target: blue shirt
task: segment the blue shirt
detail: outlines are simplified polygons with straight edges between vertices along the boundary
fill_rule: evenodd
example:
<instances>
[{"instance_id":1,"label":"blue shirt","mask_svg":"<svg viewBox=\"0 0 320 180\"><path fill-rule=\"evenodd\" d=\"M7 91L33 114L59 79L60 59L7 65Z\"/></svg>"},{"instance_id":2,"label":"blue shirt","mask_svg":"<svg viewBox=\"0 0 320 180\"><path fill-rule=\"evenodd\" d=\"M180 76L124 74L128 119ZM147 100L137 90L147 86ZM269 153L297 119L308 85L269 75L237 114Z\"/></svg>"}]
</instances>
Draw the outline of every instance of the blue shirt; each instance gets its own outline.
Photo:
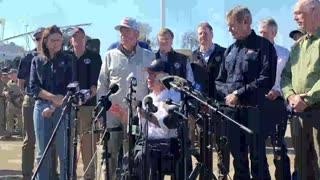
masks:
<instances>
[{"instance_id":1,"label":"blue shirt","mask_svg":"<svg viewBox=\"0 0 320 180\"><path fill-rule=\"evenodd\" d=\"M58 52L52 60L47 60L43 55L39 55L33 58L31 65L30 76L30 86L32 94L35 98L39 98L38 96L41 90L45 90L55 95L59 94L64 95L67 93L67 85L71 82L72 78L71 56L62 52Z\"/></svg>"},{"instance_id":2,"label":"blue shirt","mask_svg":"<svg viewBox=\"0 0 320 180\"><path fill-rule=\"evenodd\" d=\"M137 42L141 48L146 49L151 51L151 48L149 44L143 41L139 41L139 39ZM118 47L120 45L120 41L118 41L113 43L109 46L108 50L114 49Z\"/></svg>"},{"instance_id":3,"label":"blue shirt","mask_svg":"<svg viewBox=\"0 0 320 180\"><path fill-rule=\"evenodd\" d=\"M26 55L23 59L21 59L18 70L17 78L25 81L24 88L24 93L27 95L32 96L32 93L29 85L30 73L31 64L32 60L37 54L36 49L34 49L34 50Z\"/></svg>"},{"instance_id":4,"label":"blue shirt","mask_svg":"<svg viewBox=\"0 0 320 180\"><path fill-rule=\"evenodd\" d=\"M209 51L203 52L202 52L200 48L200 51L203 57L207 64L212 53L215 49L215 46L213 42L212 45L208 50Z\"/></svg>"}]
</instances>

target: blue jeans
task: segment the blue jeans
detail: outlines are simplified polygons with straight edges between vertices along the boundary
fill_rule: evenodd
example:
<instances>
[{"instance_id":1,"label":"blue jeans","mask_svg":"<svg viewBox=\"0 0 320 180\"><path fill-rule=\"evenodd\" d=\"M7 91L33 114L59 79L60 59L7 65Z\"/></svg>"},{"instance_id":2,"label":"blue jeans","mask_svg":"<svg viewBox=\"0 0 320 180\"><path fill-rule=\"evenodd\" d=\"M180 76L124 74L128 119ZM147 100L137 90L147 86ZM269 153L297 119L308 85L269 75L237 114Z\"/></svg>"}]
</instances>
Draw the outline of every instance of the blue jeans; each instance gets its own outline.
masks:
<instances>
[{"instance_id":1,"label":"blue jeans","mask_svg":"<svg viewBox=\"0 0 320 180\"><path fill-rule=\"evenodd\" d=\"M61 107L56 108L56 109L52 116L48 118L42 117L42 111L46 108L52 104L50 102L41 100L36 100L34 108L34 126L35 130L36 148L36 159L37 165L40 160L49 141L55 127L60 117L62 111ZM61 123L56 134L55 139L55 144L51 144L56 146L56 150L59 158L60 166L60 180L66 180L66 141L67 137L66 130L66 118L64 118ZM36 177L37 180L49 180L50 172L52 168L51 159L51 149L50 147Z\"/></svg>"}]
</instances>

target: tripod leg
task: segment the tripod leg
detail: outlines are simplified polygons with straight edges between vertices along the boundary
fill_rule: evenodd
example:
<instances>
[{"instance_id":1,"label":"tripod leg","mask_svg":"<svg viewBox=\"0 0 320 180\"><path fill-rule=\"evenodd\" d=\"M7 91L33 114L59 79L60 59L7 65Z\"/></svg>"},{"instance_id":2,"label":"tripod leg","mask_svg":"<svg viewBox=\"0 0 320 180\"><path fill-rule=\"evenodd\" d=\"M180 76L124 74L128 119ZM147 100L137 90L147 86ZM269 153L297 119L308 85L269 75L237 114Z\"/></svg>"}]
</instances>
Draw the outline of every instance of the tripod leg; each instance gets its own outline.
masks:
<instances>
[{"instance_id":1,"label":"tripod leg","mask_svg":"<svg viewBox=\"0 0 320 180\"><path fill-rule=\"evenodd\" d=\"M201 163L197 163L196 166L189 176L188 179L191 180L195 180L203 169L203 164Z\"/></svg>"},{"instance_id":2,"label":"tripod leg","mask_svg":"<svg viewBox=\"0 0 320 180\"><path fill-rule=\"evenodd\" d=\"M217 180L217 179L213 173L211 172L213 171L207 168L204 168L205 173L205 177L209 178L207 177L209 177L210 180Z\"/></svg>"}]
</instances>

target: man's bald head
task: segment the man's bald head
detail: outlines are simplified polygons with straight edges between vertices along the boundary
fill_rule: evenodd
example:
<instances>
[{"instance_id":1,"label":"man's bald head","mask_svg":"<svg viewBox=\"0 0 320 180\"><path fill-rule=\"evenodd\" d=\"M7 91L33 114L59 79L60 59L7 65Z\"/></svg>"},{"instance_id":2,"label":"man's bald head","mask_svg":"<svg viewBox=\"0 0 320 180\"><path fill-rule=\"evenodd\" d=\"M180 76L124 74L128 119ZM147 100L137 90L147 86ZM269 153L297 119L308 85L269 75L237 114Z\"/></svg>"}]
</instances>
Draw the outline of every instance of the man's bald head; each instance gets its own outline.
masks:
<instances>
[{"instance_id":1,"label":"man's bald head","mask_svg":"<svg viewBox=\"0 0 320 180\"><path fill-rule=\"evenodd\" d=\"M304 29L309 33L313 34L318 27L320 27L320 24L319 20L320 16L320 1L318 0L299 0L296 4L294 8L294 19L298 24L300 27Z\"/></svg>"}]
</instances>

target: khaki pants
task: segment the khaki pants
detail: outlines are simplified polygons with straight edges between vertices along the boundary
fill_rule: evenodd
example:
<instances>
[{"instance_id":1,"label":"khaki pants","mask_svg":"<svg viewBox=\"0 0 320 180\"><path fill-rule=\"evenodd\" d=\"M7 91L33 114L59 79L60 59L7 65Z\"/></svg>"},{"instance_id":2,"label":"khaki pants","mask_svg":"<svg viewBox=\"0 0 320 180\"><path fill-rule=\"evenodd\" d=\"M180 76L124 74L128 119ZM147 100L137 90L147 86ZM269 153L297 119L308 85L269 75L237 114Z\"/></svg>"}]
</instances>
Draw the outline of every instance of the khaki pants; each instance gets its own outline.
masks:
<instances>
[{"instance_id":1,"label":"khaki pants","mask_svg":"<svg viewBox=\"0 0 320 180\"><path fill-rule=\"evenodd\" d=\"M5 112L6 106L6 98L4 96L0 96L0 136L4 135L5 134L6 124L6 116Z\"/></svg>"},{"instance_id":2,"label":"khaki pants","mask_svg":"<svg viewBox=\"0 0 320 180\"><path fill-rule=\"evenodd\" d=\"M294 165L298 175L298 180L318 180L320 177L320 165L319 161L320 155L320 149L319 145L320 141L319 134L318 136L319 127L316 128L312 123L310 119L303 118L297 117L293 117L291 120L291 127L293 142L295 150L295 161Z\"/></svg>"},{"instance_id":3,"label":"khaki pants","mask_svg":"<svg viewBox=\"0 0 320 180\"><path fill-rule=\"evenodd\" d=\"M194 147L196 139L197 139L196 132L196 120L193 116L189 116L188 119L189 136L191 143L191 147ZM198 145L199 147L199 144Z\"/></svg>"},{"instance_id":4,"label":"khaki pants","mask_svg":"<svg viewBox=\"0 0 320 180\"><path fill-rule=\"evenodd\" d=\"M35 152L34 154L35 148L35 136L33 119L34 101L30 96L26 95L25 94L22 106L22 116L25 134L25 135L22 148L22 172L24 180L31 179L33 166L34 162Z\"/></svg>"},{"instance_id":5,"label":"khaki pants","mask_svg":"<svg viewBox=\"0 0 320 180\"><path fill-rule=\"evenodd\" d=\"M22 130L22 117L21 108L16 106L12 103L10 101L7 103L6 112L6 117L7 121L6 126L6 133L10 135L13 133L15 125L14 122L14 118L16 118L16 123L18 127L19 130Z\"/></svg>"},{"instance_id":6,"label":"khaki pants","mask_svg":"<svg viewBox=\"0 0 320 180\"><path fill-rule=\"evenodd\" d=\"M94 108L94 106L82 106L79 108L78 117L78 123L80 139L80 149L82 157L83 164L83 168L84 172L86 170L93 155L97 148L96 144L99 138L98 134L95 134L92 142L92 138L91 134L93 133L89 133L87 132L91 131L92 124L92 112ZM84 174L84 179L95 179L95 174L97 159L97 157L95 157L93 162L91 164L86 174Z\"/></svg>"}]
</instances>

